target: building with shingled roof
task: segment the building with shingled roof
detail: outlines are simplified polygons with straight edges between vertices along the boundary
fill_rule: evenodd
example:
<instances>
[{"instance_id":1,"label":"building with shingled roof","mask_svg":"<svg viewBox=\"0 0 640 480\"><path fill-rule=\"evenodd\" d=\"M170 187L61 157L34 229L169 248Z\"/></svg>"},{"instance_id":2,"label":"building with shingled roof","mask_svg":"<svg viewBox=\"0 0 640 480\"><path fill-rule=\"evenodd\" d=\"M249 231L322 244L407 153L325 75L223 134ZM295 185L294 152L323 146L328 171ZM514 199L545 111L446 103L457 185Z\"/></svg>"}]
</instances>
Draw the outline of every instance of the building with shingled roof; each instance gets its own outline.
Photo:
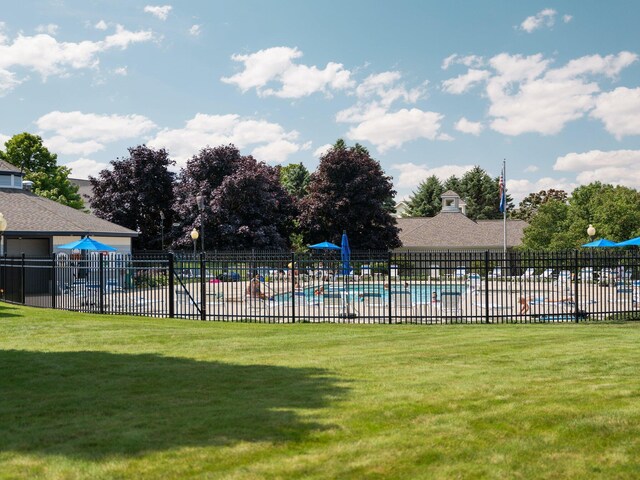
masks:
<instances>
[{"instance_id":1,"label":"building with shingled roof","mask_svg":"<svg viewBox=\"0 0 640 480\"><path fill-rule=\"evenodd\" d=\"M400 239L403 245L396 251L440 250L477 251L493 250L503 251L503 220L481 220L475 221L467 217L461 208L463 203L458 194L450 190L442 193L442 211L433 217L406 217L397 219L397 224L400 229ZM521 245L524 233L524 228L529 225L524 221L507 219L506 223L507 231L507 250Z\"/></svg>"},{"instance_id":2,"label":"building with shingled roof","mask_svg":"<svg viewBox=\"0 0 640 480\"><path fill-rule=\"evenodd\" d=\"M30 182L24 181L22 170L7 162L0 160L0 210L7 222L7 227L4 233L5 252L9 255L19 255L23 253L32 256L44 256L59 251L57 246L77 240L87 235L101 242L117 248L119 253L131 253L131 238L138 236L136 232L99 218L94 215L63 205L49 199L38 196L31 192L29 188Z\"/></svg>"}]
</instances>

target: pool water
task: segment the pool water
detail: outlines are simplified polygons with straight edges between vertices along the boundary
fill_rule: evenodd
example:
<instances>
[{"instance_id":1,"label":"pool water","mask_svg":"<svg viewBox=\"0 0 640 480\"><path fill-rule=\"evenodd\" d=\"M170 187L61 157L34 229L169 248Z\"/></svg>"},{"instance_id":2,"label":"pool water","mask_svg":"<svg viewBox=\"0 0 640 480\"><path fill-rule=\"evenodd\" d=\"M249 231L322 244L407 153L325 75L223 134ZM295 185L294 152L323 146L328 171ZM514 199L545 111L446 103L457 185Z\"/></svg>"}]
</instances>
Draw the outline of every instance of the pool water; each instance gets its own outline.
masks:
<instances>
[{"instance_id":1,"label":"pool water","mask_svg":"<svg viewBox=\"0 0 640 480\"><path fill-rule=\"evenodd\" d=\"M408 289L397 286L393 286L390 294L400 294L409 291L412 303L418 304L431 302L434 291L439 301L442 291L464 293L467 287L466 285L456 284L422 284L420 285L410 285ZM324 286L324 293L330 293L343 292L353 301L364 294L375 296L389 296L389 291L380 284L352 284L345 287L330 287ZM309 298L317 296L314 291L318 286L300 289L295 292L299 295ZM276 301L280 303L291 302L291 292L286 292L275 296Z\"/></svg>"}]
</instances>

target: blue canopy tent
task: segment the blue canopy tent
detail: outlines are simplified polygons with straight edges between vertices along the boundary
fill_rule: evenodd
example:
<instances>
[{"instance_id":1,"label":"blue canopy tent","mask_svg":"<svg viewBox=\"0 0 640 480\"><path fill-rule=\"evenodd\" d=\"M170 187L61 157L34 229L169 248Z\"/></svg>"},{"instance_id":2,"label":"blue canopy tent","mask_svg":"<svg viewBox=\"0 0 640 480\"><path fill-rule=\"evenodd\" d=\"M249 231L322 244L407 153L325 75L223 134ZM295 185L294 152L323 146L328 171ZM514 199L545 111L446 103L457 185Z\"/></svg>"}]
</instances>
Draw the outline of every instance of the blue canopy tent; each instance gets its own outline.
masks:
<instances>
[{"instance_id":1,"label":"blue canopy tent","mask_svg":"<svg viewBox=\"0 0 640 480\"><path fill-rule=\"evenodd\" d=\"M344 231L342 235L341 248L342 272L343 275L348 275L351 273L350 260L351 251L350 250L348 239L346 231Z\"/></svg>"},{"instance_id":2,"label":"blue canopy tent","mask_svg":"<svg viewBox=\"0 0 640 480\"><path fill-rule=\"evenodd\" d=\"M604 238L601 238L601 239L590 242L582 245L582 247L595 248L617 247L619 244Z\"/></svg>"},{"instance_id":3,"label":"blue canopy tent","mask_svg":"<svg viewBox=\"0 0 640 480\"><path fill-rule=\"evenodd\" d=\"M336 250L341 250L341 247L334 244L330 242L325 241L314 245L309 245L308 247L312 249Z\"/></svg>"},{"instance_id":4,"label":"blue canopy tent","mask_svg":"<svg viewBox=\"0 0 640 480\"><path fill-rule=\"evenodd\" d=\"M617 243L615 246L619 247L632 246L640 246L640 237L636 237L622 242Z\"/></svg>"},{"instance_id":5,"label":"blue canopy tent","mask_svg":"<svg viewBox=\"0 0 640 480\"><path fill-rule=\"evenodd\" d=\"M79 240L58 246L57 248L63 249L76 250L106 251L117 251L117 248L110 246L90 238L91 237L87 236Z\"/></svg>"}]
</instances>

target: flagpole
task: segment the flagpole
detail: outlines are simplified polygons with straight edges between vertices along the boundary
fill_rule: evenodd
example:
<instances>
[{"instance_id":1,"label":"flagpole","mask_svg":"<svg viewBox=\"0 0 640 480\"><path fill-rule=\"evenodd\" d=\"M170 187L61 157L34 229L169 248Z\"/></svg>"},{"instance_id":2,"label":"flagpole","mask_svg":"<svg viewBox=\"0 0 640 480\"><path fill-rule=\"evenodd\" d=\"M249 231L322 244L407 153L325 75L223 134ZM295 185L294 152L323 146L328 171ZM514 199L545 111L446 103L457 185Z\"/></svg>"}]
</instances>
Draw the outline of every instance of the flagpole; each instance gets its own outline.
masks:
<instances>
[{"instance_id":1,"label":"flagpole","mask_svg":"<svg viewBox=\"0 0 640 480\"><path fill-rule=\"evenodd\" d=\"M503 211L503 251L504 259L506 262L507 256L507 236L506 219L507 213L506 190L506 159L503 159L503 188L504 192L503 194L505 199Z\"/></svg>"}]
</instances>

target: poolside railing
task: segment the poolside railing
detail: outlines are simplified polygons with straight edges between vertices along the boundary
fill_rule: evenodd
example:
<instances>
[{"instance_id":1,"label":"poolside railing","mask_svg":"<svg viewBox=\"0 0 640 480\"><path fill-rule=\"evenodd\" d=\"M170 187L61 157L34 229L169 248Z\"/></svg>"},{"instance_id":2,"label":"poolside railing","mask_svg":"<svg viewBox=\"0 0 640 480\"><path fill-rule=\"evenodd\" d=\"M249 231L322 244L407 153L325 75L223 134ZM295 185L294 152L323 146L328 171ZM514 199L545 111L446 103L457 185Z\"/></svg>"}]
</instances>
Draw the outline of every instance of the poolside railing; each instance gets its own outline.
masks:
<instances>
[{"instance_id":1,"label":"poolside railing","mask_svg":"<svg viewBox=\"0 0 640 480\"><path fill-rule=\"evenodd\" d=\"M635 250L605 249L595 251L509 252L506 259L502 252L488 251L353 252L348 266L343 264L338 252L314 252L302 254L286 252L210 252L194 255L186 252L127 255L88 253L78 255L56 254L49 257L0 256L0 300L18 304L95 313L137 315L204 320L282 323L307 322L370 323L509 323L594 321L619 318L631 319L640 318L640 260Z\"/></svg>"}]
</instances>

